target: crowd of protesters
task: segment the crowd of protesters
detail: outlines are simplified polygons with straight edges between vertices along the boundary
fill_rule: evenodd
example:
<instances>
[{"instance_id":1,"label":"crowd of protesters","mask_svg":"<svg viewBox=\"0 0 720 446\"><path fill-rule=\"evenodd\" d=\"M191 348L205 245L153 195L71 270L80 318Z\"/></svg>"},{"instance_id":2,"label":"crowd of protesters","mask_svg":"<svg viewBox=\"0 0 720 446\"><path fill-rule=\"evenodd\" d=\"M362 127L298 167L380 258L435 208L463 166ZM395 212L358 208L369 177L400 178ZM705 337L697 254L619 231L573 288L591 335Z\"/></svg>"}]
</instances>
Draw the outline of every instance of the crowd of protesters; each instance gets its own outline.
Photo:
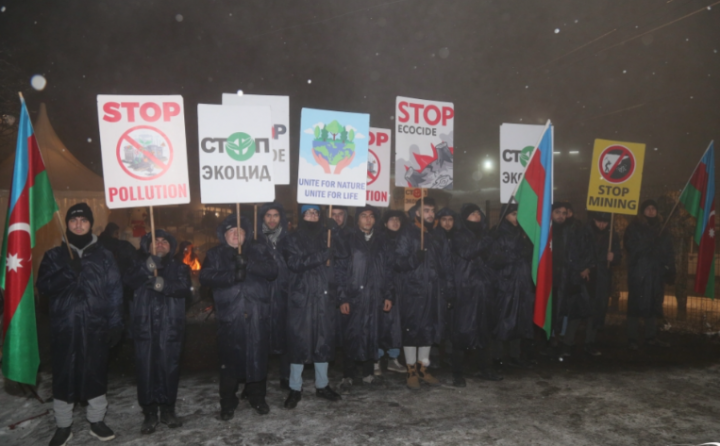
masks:
<instances>
[{"instance_id":1,"label":"crowd of protesters","mask_svg":"<svg viewBox=\"0 0 720 446\"><path fill-rule=\"evenodd\" d=\"M241 398L261 415L270 411L266 396L269 357L278 356L280 387L289 391L283 407L293 409L303 400L303 368L312 363L316 397L338 402L356 386L380 382L387 371L404 373L409 390L441 385L431 370L442 360L452 368L452 385L465 388L464 363L470 357L478 379L502 381L498 364L521 368L533 367L535 351L560 357L574 355L577 330L585 326L583 351L597 357L596 335L604 322L611 290L611 266L619 264L623 254L617 234L612 233L609 214L591 212L586 225L576 219L569 202L552 205L552 272L551 339L533 325L535 288L532 276L533 246L518 223L516 204L504 205L500 223L491 229L486 214L475 204L464 204L458 213L448 208L438 209L429 197L405 213L393 209L382 213L372 205L355 209L354 226L347 208L335 207L327 219L318 205L302 205L297 229L290 232L285 209L277 202L261 206L256 223L232 213L217 228L218 245L208 251L200 270L199 283L211 289L215 308L220 369L219 374L220 419L231 420ZM49 298L52 341L53 403L57 429L49 445L64 446L71 440L73 403L85 400L92 435L110 441L116 434L105 424L108 352L123 334L123 293L129 294L130 333L134 342L138 400L144 416L140 432L150 435L160 422L173 429L183 425L175 413L185 322L185 300L191 293L190 269L177 254L177 239L162 229L143 236L140 251L112 236L117 227L109 226L99 238L92 234L93 214L84 202L67 211L67 244L48 250L41 263L37 283L38 291ZM656 319L662 315L663 285L672 281L675 273L671 239L663 228L655 201L647 200L624 234L628 271L628 337L630 350L643 344L665 346L655 335ZM334 390L328 380L329 362L341 360L343 379ZM638 328L641 318L644 323L644 337Z\"/></svg>"}]
</instances>

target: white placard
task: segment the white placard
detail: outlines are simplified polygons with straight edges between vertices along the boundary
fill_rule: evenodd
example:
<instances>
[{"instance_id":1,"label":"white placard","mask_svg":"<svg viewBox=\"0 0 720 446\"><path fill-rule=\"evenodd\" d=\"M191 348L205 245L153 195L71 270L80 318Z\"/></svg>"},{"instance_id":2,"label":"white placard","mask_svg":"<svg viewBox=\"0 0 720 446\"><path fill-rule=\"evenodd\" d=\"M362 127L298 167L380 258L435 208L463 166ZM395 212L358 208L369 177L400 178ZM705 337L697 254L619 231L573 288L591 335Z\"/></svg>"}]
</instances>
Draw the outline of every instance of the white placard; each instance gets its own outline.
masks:
<instances>
[{"instance_id":1,"label":"white placard","mask_svg":"<svg viewBox=\"0 0 720 446\"><path fill-rule=\"evenodd\" d=\"M251 106L268 106L271 108L272 122L272 138L270 147L273 152L274 172L274 183L277 185L290 185L290 127L289 104L289 96L265 95L256 95L224 93L222 96L222 105L228 105Z\"/></svg>"},{"instance_id":2,"label":"white placard","mask_svg":"<svg viewBox=\"0 0 720 446\"><path fill-rule=\"evenodd\" d=\"M298 203L329 205L364 206L366 202L369 121L370 116L365 114L302 108L299 159L297 198Z\"/></svg>"},{"instance_id":3,"label":"white placard","mask_svg":"<svg viewBox=\"0 0 720 446\"><path fill-rule=\"evenodd\" d=\"M535 145L543 135L544 125L534 125L503 123L500 127L500 197L501 203L507 203L516 187L521 176L525 169Z\"/></svg>"},{"instance_id":4,"label":"white placard","mask_svg":"<svg viewBox=\"0 0 720 446\"><path fill-rule=\"evenodd\" d=\"M454 107L452 103L432 101L397 96L395 116L395 147L396 151L395 174L395 184L399 187L414 187L453 190L453 174L454 148L453 139L454 117Z\"/></svg>"},{"instance_id":5,"label":"white placard","mask_svg":"<svg viewBox=\"0 0 720 446\"><path fill-rule=\"evenodd\" d=\"M235 106L198 104L199 159L200 169L201 203L258 203L275 201L275 189L273 179L273 155L269 145L272 134L270 106Z\"/></svg>"},{"instance_id":6,"label":"white placard","mask_svg":"<svg viewBox=\"0 0 720 446\"><path fill-rule=\"evenodd\" d=\"M390 199L390 179L391 139L392 133L390 129L371 128L369 137L367 187L366 200L368 204L381 207L389 207Z\"/></svg>"},{"instance_id":7,"label":"white placard","mask_svg":"<svg viewBox=\"0 0 720 446\"><path fill-rule=\"evenodd\" d=\"M190 202L183 99L180 95L165 96L153 95L148 96L130 95L97 95L97 102L106 203L109 209L150 206L185 204Z\"/></svg>"}]
</instances>

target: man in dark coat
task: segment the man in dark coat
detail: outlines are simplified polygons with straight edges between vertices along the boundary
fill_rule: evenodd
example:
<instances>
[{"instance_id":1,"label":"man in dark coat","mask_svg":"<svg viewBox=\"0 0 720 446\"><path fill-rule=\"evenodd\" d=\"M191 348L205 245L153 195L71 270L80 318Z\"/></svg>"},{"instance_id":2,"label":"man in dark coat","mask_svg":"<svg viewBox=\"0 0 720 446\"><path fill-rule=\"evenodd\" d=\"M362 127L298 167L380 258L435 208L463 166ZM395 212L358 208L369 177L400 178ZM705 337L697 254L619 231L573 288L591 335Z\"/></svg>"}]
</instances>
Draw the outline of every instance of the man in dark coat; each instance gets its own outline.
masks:
<instances>
[{"instance_id":1,"label":"man in dark coat","mask_svg":"<svg viewBox=\"0 0 720 446\"><path fill-rule=\"evenodd\" d=\"M243 393L251 406L262 416L270 411L265 399L268 356L270 349L270 304L268 282L277 277L277 266L265 244L253 243L252 226L248 220L241 218L239 231L237 225L237 214L228 215L216 230L220 244L208 251L200 273L200 283L212 288L217 324L217 339L221 366L219 388L222 420L226 421L232 419L238 404L237 392L240 382L245 382ZM242 253L237 252L240 245Z\"/></svg>"},{"instance_id":2,"label":"man in dark coat","mask_svg":"<svg viewBox=\"0 0 720 446\"><path fill-rule=\"evenodd\" d=\"M175 416L175 404L178 392L180 359L185 329L185 303L191 292L191 281L189 267L173 257L177 246L175 237L163 230L155 230L155 255L151 247L153 234L147 233L140 241L142 256L124 275L123 282L134 291L132 306L132 331L135 348L135 364L137 380L138 401L145 417L141 429L141 434L150 434L154 432L158 423L158 405L161 413L160 422L171 428L181 427L183 423Z\"/></svg>"},{"instance_id":3,"label":"man in dark coat","mask_svg":"<svg viewBox=\"0 0 720 446\"><path fill-rule=\"evenodd\" d=\"M290 272L287 323L287 342L286 346L291 365L290 374L290 391L285 403L286 408L291 409L296 407L302 396L302 372L305 364L314 363L316 395L331 401L337 401L342 398L329 385L327 374L329 361L333 360L335 351L335 332L338 307L330 288L330 280L333 274L334 263L343 256L332 256L343 251L337 230L333 230L331 244L332 248L328 248L328 229L320 220L320 207L315 205L303 205L301 209L302 220L300 220L297 231L290 234L282 243L282 252Z\"/></svg>"},{"instance_id":4,"label":"man in dark coat","mask_svg":"<svg viewBox=\"0 0 720 446\"><path fill-rule=\"evenodd\" d=\"M393 305L389 312L384 312L381 316L381 336L380 334L378 355L381 359L387 351L388 356L387 370L399 373L407 373L406 367L401 364L399 359L402 342L402 333L399 309L399 303L397 297L401 288L400 275L396 269L396 249L400 234L408 224L406 214L398 210L388 210L383 216L384 227L380 234L382 241L381 245L385 251L388 259L388 287L392 297ZM375 375L382 374L378 363L375 368Z\"/></svg>"},{"instance_id":5,"label":"man in dark coat","mask_svg":"<svg viewBox=\"0 0 720 446\"><path fill-rule=\"evenodd\" d=\"M611 283L612 277L611 267L619 265L622 259L622 254L619 238L610 226L611 214L603 212L592 212L585 230L590 242L590 248L593 253L594 265L590 270L590 276L587 287L591 302L592 312L586 323L585 351L592 356L598 356L602 353L594 346L598 329L604 325L608 304L612 289ZM612 230L612 246L610 246L610 238Z\"/></svg>"},{"instance_id":6,"label":"man in dark coat","mask_svg":"<svg viewBox=\"0 0 720 446\"><path fill-rule=\"evenodd\" d=\"M593 310L587 286L590 276L590 268L594 266L594 260L587 232L574 222L567 222L567 202L561 202L552 204L552 229L553 309L552 320L555 336L559 337L563 333L561 356L570 356L575 342L576 331L580 324L592 315Z\"/></svg>"},{"instance_id":7,"label":"man in dark coat","mask_svg":"<svg viewBox=\"0 0 720 446\"><path fill-rule=\"evenodd\" d=\"M673 284L676 271L671 236L668 232L662 232L663 221L657 210L657 203L653 200L647 200L641 204L639 214L627 227L624 238L624 245L628 255L628 297L627 312L629 345L632 350L639 349L639 318L643 318L645 323L645 337L647 345L667 346L667 344L656 339L656 318L663 316L664 284Z\"/></svg>"},{"instance_id":8,"label":"man in dark coat","mask_svg":"<svg viewBox=\"0 0 720 446\"><path fill-rule=\"evenodd\" d=\"M137 251L133 245L128 241L119 239L119 227L117 224L110 222L98 237L98 243L113 254L117 264L121 277L133 264L137 255ZM123 317L127 338L133 337L130 330L132 324L130 313L130 308L133 295L133 290L127 286L123 286Z\"/></svg>"},{"instance_id":9,"label":"man in dark coat","mask_svg":"<svg viewBox=\"0 0 720 446\"><path fill-rule=\"evenodd\" d=\"M508 365L524 368L529 367L529 363L521 356L521 339L532 340L534 335L533 319L535 295L535 287L532 280L531 270L533 245L517 222L517 204L506 204L502 213L505 217L492 232L493 242L488 257L488 263L496 272L498 283L497 294L498 316L495 329L495 337L498 342L498 348L495 354L501 355L503 343L507 343L509 358Z\"/></svg>"},{"instance_id":10,"label":"man in dark coat","mask_svg":"<svg viewBox=\"0 0 720 446\"><path fill-rule=\"evenodd\" d=\"M65 220L67 226L66 237L72 252L72 259L65 243L46 252L39 268L37 286L40 293L48 297L51 328L51 341L53 384L53 407L57 428L49 446L63 446L72 436L72 412L75 401L88 401L87 418L91 426L91 434L104 441L114 439L114 432L103 423L107 408L107 370L109 349L120 341L122 334L122 287L120 273L112 253L97 243L97 238L91 231L94 220L90 207L85 203L79 203L68 209Z\"/></svg>"},{"instance_id":11,"label":"man in dark coat","mask_svg":"<svg viewBox=\"0 0 720 446\"><path fill-rule=\"evenodd\" d=\"M461 207L460 223L452 240L452 247L455 289L456 293L450 314L450 339L452 343L453 385L457 387L465 387L465 381L462 371L465 352L469 350L479 350L480 372L476 376L484 379L496 381L503 379L495 374L492 365L492 347L494 326L497 318L495 289L496 285L495 272L484 262L493 241L489 234L486 217L478 205L467 203Z\"/></svg>"},{"instance_id":12,"label":"man in dark coat","mask_svg":"<svg viewBox=\"0 0 720 446\"><path fill-rule=\"evenodd\" d=\"M401 290L398 296L403 337L403 346L408 374L407 385L412 390L420 389L420 380L432 386L438 386L440 382L426 370L430 364L430 355L431 345L441 343L445 322L438 311L442 295L452 294L451 258L444 242L430 232L435 226L435 201L431 198L427 198L422 207L419 201L409 215L414 223L401 233L397 246L395 266L400 272ZM424 234L424 247L421 247L421 230Z\"/></svg>"},{"instance_id":13,"label":"man in dark coat","mask_svg":"<svg viewBox=\"0 0 720 446\"><path fill-rule=\"evenodd\" d=\"M290 365L286 351L287 308L289 272L287 265L280 249L280 244L288 235L286 213L281 203L274 202L262 205L258 212L258 227L262 228L258 236L258 241L266 245L278 268L277 278L269 284L271 315L270 321L271 325L270 355L280 355L280 385L281 389L289 390Z\"/></svg>"},{"instance_id":14,"label":"man in dark coat","mask_svg":"<svg viewBox=\"0 0 720 446\"><path fill-rule=\"evenodd\" d=\"M453 240L460 222L457 213L448 207L444 207L437 212L435 216L437 221L437 225L433 231L434 235L443 243L443 248L451 253ZM434 353L439 358L441 355L449 358L452 354L452 344L450 340L449 331L450 327L448 309L452 306L455 299L454 295L447 295L443 293L439 302L438 311L441 319L444 323L442 337L444 341L442 345L444 351L440 352L435 348L431 350L431 359ZM454 265L452 262L448 269L449 272L454 270ZM446 253L445 256L449 256L454 263L454 259L451 254Z\"/></svg>"},{"instance_id":15,"label":"man in dark coat","mask_svg":"<svg viewBox=\"0 0 720 446\"><path fill-rule=\"evenodd\" d=\"M383 240L379 234L381 230L375 225L380 219L380 214L376 207L367 205L356 210L357 226L352 230L347 232L344 242L348 257L338 269L341 283L339 291L340 309L342 315L346 318L344 326L344 375L341 384L341 391L350 391L357 364L361 364L363 382L369 384L378 379L374 377L374 365L379 358L378 353L382 331L383 314L391 310L394 298L391 294L388 280L391 266L388 261L389 257L382 244Z\"/></svg>"}]
</instances>

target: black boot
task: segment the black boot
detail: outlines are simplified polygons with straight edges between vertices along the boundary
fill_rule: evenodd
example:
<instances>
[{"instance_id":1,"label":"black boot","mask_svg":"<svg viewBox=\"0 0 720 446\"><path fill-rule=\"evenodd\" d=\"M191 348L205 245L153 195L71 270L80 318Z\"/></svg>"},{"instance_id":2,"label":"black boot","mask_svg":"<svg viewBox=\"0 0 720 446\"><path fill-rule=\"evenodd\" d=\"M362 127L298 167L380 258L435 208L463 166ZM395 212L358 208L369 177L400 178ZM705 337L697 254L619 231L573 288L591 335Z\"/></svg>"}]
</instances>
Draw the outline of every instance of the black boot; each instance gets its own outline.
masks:
<instances>
[{"instance_id":1,"label":"black boot","mask_svg":"<svg viewBox=\"0 0 720 446\"><path fill-rule=\"evenodd\" d=\"M182 421L176 416L175 411L174 405L160 405L160 422L166 425L170 428L177 428L183 425Z\"/></svg>"},{"instance_id":2,"label":"black boot","mask_svg":"<svg viewBox=\"0 0 720 446\"><path fill-rule=\"evenodd\" d=\"M321 389L316 389L316 396L332 401L338 401L342 399L341 395L335 392L329 385Z\"/></svg>"},{"instance_id":3,"label":"black boot","mask_svg":"<svg viewBox=\"0 0 720 446\"><path fill-rule=\"evenodd\" d=\"M102 421L98 421L100 422L90 423L90 431L91 435L97 438L102 441L109 441L115 438L115 433Z\"/></svg>"},{"instance_id":4,"label":"black boot","mask_svg":"<svg viewBox=\"0 0 720 446\"><path fill-rule=\"evenodd\" d=\"M466 387L466 381L463 376L462 373L458 372L454 372L453 375L453 386L456 387L463 388L461 387Z\"/></svg>"},{"instance_id":5,"label":"black boot","mask_svg":"<svg viewBox=\"0 0 720 446\"><path fill-rule=\"evenodd\" d=\"M72 428L73 427L69 426L64 428L57 428L54 435L50 441L49 446L66 446L72 437Z\"/></svg>"},{"instance_id":6,"label":"black boot","mask_svg":"<svg viewBox=\"0 0 720 446\"><path fill-rule=\"evenodd\" d=\"M283 406L287 409L293 409L295 408L302 397L302 392L300 391L290 390L289 394Z\"/></svg>"},{"instance_id":7,"label":"black boot","mask_svg":"<svg viewBox=\"0 0 720 446\"><path fill-rule=\"evenodd\" d=\"M143 410L144 420L141 427L141 434L150 434L154 433L158 424L157 405L153 404L151 405L143 406Z\"/></svg>"},{"instance_id":8,"label":"black boot","mask_svg":"<svg viewBox=\"0 0 720 446\"><path fill-rule=\"evenodd\" d=\"M264 396L254 396L247 398L250 405L258 414L263 415L268 414L270 410L269 406L266 401Z\"/></svg>"}]
</instances>

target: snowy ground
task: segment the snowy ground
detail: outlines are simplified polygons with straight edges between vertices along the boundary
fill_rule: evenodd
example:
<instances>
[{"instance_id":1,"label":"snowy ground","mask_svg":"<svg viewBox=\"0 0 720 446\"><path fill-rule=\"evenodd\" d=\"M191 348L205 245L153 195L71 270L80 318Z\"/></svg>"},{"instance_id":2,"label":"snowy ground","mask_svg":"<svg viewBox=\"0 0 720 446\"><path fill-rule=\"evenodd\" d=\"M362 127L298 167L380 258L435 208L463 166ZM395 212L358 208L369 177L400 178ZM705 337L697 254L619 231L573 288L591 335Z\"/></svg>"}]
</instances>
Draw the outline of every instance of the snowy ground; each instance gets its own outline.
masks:
<instances>
[{"instance_id":1,"label":"snowy ground","mask_svg":"<svg viewBox=\"0 0 720 446\"><path fill-rule=\"evenodd\" d=\"M633 354L626 349L620 327L611 327L600 346L605 353L600 359L577 355L561 363L544 358L533 370L504 370L505 380L495 384L469 377L466 389L452 388L450 372L445 367L437 373L444 386L412 392L404 387L404 375L386 372L384 384L357 387L338 404L315 398L310 367L306 372L305 394L297 409L290 411L281 408L286 395L277 386L277 362L273 362L267 400L272 409L268 416L258 416L243 401L231 422L219 421L213 324L189 324L177 410L186 425L173 431L162 425L152 436L140 436L139 429L142 418L136 402L132 365L132 346L129 342L114 356L108 397L110 406L106 421L118 436L111 444L140 445L314 445L318 444L439 445L491 444L496 445L664 445L697 444L720 440L720 380L719 343L696 335L663 333L674 344L670 350L643 349ZM51 409L52 403L41 404L6 384L6 391L0 391L0 445L46 445L55 429L51 412L10 430L7 426ZM75 410L73 445L100 444L90 435L82 407ZM43 399L50 396L50 373L44 372L38 390ZM341 371L339 361L331 369L331 385L337 386Z\"/></svg>"}]
</instances>

